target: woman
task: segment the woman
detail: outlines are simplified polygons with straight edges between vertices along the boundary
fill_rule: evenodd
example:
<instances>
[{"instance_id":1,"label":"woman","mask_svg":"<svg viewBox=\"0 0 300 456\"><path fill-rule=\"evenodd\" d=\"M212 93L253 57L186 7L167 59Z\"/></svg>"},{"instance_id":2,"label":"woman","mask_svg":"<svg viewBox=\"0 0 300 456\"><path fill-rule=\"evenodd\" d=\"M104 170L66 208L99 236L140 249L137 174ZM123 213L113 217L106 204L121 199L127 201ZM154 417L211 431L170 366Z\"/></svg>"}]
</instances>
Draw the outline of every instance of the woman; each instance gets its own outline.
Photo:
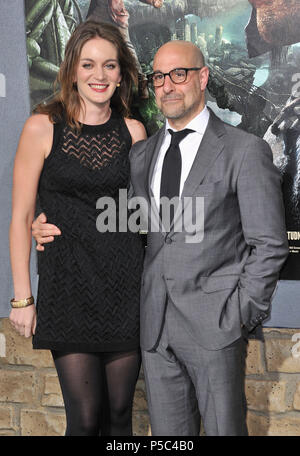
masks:
<instances>
[{"instance_id":1,"label":"woman","mask_svg":"<svg viewBox=\"0 0 300 456\"><path fill-rule=\"evenodd\" d=\"M139 294L143 255L143 243L137 233L117 232L98 233L96 226L97 215L96 202L102 196L113 198L118 206L119 189L129 187L129 166L128 153L132 143L146 137L145 130L140 122L128 118L130 94L137 75L133 58L117 28L109 24L88 21L78 26L68 42L58 77L61 89L58 95L50 104L40 106L37 112L26 121L19 143L14 166L12 219L10 231L11 259L15 294L10 319L16 330L27 338L33 335L33 349L51 349L59 379L65 404L67 423L66 435L128 435L132 433L131 417L133 396L140 366L139 337ZM44 252L40 254L37 317L30 286L29 261L31 245L31 225L34 215L37 193L41 207L49 222L58 226L61 233L53 242L45 245Z\"/></svg>"}]
</instances>

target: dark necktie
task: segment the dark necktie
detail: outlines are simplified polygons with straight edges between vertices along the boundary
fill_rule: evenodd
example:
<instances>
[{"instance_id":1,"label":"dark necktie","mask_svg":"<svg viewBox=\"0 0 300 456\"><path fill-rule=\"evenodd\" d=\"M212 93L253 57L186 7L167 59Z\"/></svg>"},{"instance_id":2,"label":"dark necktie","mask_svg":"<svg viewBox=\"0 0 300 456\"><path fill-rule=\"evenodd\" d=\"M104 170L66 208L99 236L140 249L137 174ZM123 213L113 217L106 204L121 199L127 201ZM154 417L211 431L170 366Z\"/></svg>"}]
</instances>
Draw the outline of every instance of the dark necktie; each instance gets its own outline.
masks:
<instances>
[{"instance_id":1,"label":"dark necktie","mask_svg":"<svg viewBox=\"0 0 300 456\"><path fill-rule=\"evenodd\" d=\"M160 193L160 197L166 197L170 199L176 196L179 197L180 184L181 174L181 155L180 151L179 144L187 135L194 132L194 130L188 129L181 130L176 132L170 129L168 130L172 137L170 145L165 155L163 163L161 179ZM171 222L173 218L172 213L171 218Z\"/></svg>"}]
</instances>

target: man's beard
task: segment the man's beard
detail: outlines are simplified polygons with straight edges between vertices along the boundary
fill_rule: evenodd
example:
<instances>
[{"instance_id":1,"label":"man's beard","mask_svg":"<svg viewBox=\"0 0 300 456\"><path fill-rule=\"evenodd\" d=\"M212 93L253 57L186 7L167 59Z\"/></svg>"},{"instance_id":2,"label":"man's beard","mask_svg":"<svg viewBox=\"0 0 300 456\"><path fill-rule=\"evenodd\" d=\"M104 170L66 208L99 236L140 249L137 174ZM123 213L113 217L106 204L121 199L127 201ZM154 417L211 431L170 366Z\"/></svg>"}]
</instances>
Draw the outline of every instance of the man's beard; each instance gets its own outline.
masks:
<instances>
[{"instance_id":1,"label":"man's beard","mask_svg":"<svg viewBox=\"0 0 300 456\"><path fill-rule=\"evenodd\" d=\"M180 106L172 108L166 106L162 103L160 110L167 119L178 120L183 118L188 115L192 112L197 109L198 105L198 101L197 99L197 103L193 103L190 107L186 107L184 102L181 103Z\"/></svg>"}]
</instances>

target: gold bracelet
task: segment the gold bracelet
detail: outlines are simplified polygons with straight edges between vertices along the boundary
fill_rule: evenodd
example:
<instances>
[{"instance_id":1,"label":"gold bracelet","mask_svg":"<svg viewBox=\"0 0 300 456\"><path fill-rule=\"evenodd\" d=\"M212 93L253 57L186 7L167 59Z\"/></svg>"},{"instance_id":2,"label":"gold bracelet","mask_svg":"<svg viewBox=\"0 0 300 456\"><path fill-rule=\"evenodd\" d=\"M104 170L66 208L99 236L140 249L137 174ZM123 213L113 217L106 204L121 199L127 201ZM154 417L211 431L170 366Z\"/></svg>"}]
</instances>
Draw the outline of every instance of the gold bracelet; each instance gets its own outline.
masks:
<instances>
[{"instance_id":1,"label":"gold bracelet","mask_svg":"<svg viewBox=\"0 0 300 456\"><path fill-rule=\"evenodd\" d=\"M34 304L34 300L33 296L29 296L31 297L25 299L19 300L11 299L10 303L12 308L23 308L28 306Z\"/></svg>"}]
</instances>

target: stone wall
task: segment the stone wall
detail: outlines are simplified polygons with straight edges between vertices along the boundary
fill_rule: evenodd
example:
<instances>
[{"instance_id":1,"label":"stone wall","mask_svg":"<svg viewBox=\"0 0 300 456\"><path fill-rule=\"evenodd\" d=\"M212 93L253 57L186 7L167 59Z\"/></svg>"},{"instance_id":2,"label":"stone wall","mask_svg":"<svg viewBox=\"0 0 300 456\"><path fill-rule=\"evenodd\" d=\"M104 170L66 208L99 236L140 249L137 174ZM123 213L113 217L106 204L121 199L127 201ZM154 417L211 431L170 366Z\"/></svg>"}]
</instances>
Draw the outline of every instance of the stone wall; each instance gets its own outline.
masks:
<instances>
[{"instance_id":1,"label":"stone wall","mask_svg":"<svg viewBox=\"0 0 300 456\"><path fill-rule=\"evenodd\" d=\"M263 332L263 340L249 340L246 375L246 394L248 405L248 425L250 435L259 436L300 436L300 352L297 348L297 333L300 340L300 330L265 328Z\"/></svg>"},{"instance_id":2,"label":"stone wall","mask_svg":"<svg viewBox=\"0 0 300 456\"><path fill-rule=\"evenodd\" d=\"M48 351L32 350L31 340L23 338L14 331L7 319L0 319L0 435L13 436L59 436L64 434L65 422L63 403L57 378L51 355ZM300 341L300 330L278 329L263 329L262 340L250 338L246 366L246 393L248 405L248 420L249 434L255 436L300 436L300 355L300 349L297 351L297 333ZM149 422L143 377L142 372L137 387L134 402L134 435L149 435Z\"/></svg>"},{"instance_id":3,"label":"stone wall","mask_svg":"<svg viewBox=\"0 0 300 456\"><path fill-rule=\"evenodd\" d=\"M65 427L65 417L63 403L60 388L51 354L46 350L33 350L31 340L20 336L14 331L8 319L0 319L0 436L59 436L64 435ZM142 373L137 385L134 403L134 435L147 435L149 421L148 417L143 378Z\"/></svg>"}]
</instances>

